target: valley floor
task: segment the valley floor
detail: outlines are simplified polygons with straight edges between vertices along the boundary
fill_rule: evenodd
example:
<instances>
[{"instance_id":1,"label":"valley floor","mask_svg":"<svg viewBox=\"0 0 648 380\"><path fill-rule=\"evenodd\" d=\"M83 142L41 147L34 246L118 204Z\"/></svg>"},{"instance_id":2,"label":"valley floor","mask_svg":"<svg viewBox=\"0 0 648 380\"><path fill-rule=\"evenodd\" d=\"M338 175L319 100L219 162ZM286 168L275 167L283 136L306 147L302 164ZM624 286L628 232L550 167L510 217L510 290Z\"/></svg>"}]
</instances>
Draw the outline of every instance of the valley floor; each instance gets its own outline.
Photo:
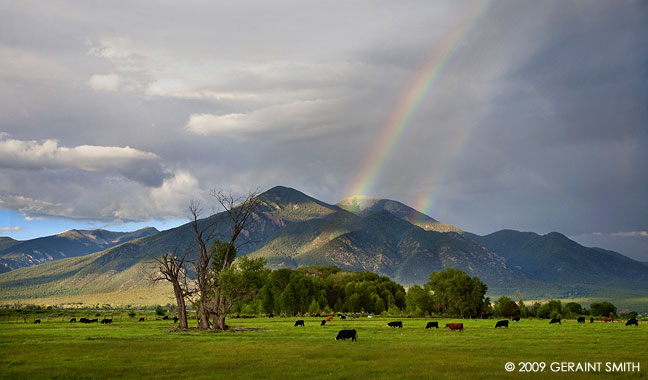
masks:
<instances>
[{"instance_id":1,"label":"valley floor","mask_svg":"<svg viewBox=\"0 0 648 380\"><path fill-rule=\"evenodd\" d=\"M424 329L427 319L403 319L403 329L393 329L385 326L391 318L337 320L321 328L319 318L305 318L305 327L293 327L296 318L273 318L229 319L228 323L235 327L262 328L271 331L219 332L167 332L174 327L171 321L148 320L140 323L124 315L117 317L112 325L69 323L69 315L36 324L13 320L0 320L0 379L113 379L117 378L168 379L186 378L195 379L323 379L502 379L530 379L561 378L568 379L645 378L648 371L648 323L641 323L639 327L627 327L622 323L608 323L578 324L574 321L563 321L562 325L549 326L547 320L523 320L506 328L494 328L496 320L473 320L439 319L440 329ZM550 366L563 362L586 363L600 363L600 371L578 372L554 372ZM333 340L340 329L357 329L358 342ZM641 367L639 371L624 367L625 371L606 372L606 363L632 363ZM520 362L545 363L542 372L520 373ZM466 331L452 333L444 325L451 322L463 322ZM504 365L509 362L515 365L515 371L507 372Z\"/></svg>"}]
</instances>

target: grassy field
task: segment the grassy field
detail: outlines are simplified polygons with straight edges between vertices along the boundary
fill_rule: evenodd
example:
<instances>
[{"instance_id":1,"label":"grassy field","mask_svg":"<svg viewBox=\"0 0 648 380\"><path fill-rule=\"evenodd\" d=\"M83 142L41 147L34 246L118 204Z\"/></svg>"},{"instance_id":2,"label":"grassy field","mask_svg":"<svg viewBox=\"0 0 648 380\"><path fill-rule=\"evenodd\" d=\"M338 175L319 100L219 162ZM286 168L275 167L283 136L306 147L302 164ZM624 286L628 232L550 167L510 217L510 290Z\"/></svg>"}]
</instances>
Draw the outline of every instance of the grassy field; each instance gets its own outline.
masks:
<instances>
[{"instance_id":1,"label":"grassy field","mask_svg":"<svg viewBox=\"0 0 648 380\"><path fill-rule=\"evenodd\" d=\"M549 326L547 320L523 320L506 328L494 329L495 320L463 320L465 331L453 333L442 327L447 323L461 321L456 319L439 319L440 329L424 330L427 319L361 318L344 321L336 320L324 327L319 326L321 318L304 318L306 327L292 327L296 318L277 318L229 319L228 323L234 327L266 329L270 331L216 332L168 332L175 326L169 321L157 321L149 314L146 321L140 323L124 314L113 315L115 322L111 325L69 323L70 314L42 319L42 324L25 323L9 318L0 321L0 379L106 379L121 378L170 379L393 379L477 379L490 378L529 379L562 378L567 379L646 378L648 371L648 323L643 323L638 327L627 327L622 323L599 323L579 325L574 321L563 321L562 325ZM601 372L551 372L551 362L601 362ZM543 362L546 366L543 372L534 373L508 372L503 368L507 362L513 362L518 369L520 362ZM640 372L606 372L606 362L640 362ZM342 328L358 330L358 342L334 341L336 334ZM402 320L404 328L392 329L385 325L389 320ZM76 316L95 317L96 313L77 312Z\"/></svg>"}]
</instances>

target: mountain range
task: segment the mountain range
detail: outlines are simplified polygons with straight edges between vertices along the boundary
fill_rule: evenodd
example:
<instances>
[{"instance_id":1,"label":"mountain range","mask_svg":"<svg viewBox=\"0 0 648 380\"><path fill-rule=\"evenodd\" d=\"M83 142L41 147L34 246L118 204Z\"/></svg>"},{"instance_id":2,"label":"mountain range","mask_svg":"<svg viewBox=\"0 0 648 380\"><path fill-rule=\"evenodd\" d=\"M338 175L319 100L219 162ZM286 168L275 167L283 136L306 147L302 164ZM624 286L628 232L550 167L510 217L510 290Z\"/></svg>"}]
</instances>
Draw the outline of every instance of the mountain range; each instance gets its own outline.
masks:
<instances>
[{"instance_id":1,"label":"mountain range","mask_svg":"<svg viewBox=\"0 0 648 380\"><path fill-rule=\"evenodd\" d=\"M350 197L333 206L290 188L277 186L260 195L260 205L253 215L253 221L241 236L239 254L265 258L271 268L323 265L335 265L343 269L369 271L388 276L404 285L425 283L431 272L451 267L460 269L477 276L489 286L490 295L522 293L526 299L557 297L584 298L616 296L635 300L634 304L645 304L645 292L648 288L648 267L618 253L596 248L586 248L557 232L541 235L530 232L503 230L484 236L473 234L436 220L400 202L368 197ZM39 299L71 299L92 294L112 295L123 300L128 292L138 292L144 300L153 258L178 247L182 249L192 241L193 233L189 223L166 231L140 230L119 242L107 232L77 231L40 239L50 239L52 248L38 258L46 262L0 274L0 301ZM45 247L39 239L18 243L4 239L0 241L0 259L4 259L4 252L19 252L19 246ZM220 213L198 221L202 226L217 221L217 238L224 240L230 231L224 214ZM92 253L89 241L112 244ZM64 243L78 248L63 249ZM32 265L38 262L30 252ZM84 252L79 246L89 247Z\"/></svg>"}]
</instances>

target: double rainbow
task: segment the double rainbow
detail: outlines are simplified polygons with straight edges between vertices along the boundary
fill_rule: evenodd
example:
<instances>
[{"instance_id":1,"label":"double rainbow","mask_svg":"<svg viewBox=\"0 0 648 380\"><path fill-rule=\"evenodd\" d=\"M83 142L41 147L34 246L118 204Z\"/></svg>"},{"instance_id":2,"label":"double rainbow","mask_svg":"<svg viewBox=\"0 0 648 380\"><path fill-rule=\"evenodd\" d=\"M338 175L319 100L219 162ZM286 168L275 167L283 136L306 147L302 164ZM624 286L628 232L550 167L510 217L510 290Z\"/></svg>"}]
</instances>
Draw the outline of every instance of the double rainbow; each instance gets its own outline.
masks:
<instances>
[{"instance_id":1,"label":"double rainbow","mask_svg":"<svg viewBox=\"0 0 648 380\"><path fill-rule=\"evenodd\" d=\"M365 195L374 188L380 177L399 140L413 116L430 91L435 87L449 63L456 54L467 37L491 7L493 0L478 0L473 3L454 28L448 32L441 45L436 48L430 57L415 75L382 129L379 137L364 162L355 178L347 187L344 196ZM433 202L430 191L425 191L416 198L414 206L420 211L425 213ZM462 142L455 149L461 149ZM460 139L465 142L467 137Z\"/></svg>"}]
</instances>

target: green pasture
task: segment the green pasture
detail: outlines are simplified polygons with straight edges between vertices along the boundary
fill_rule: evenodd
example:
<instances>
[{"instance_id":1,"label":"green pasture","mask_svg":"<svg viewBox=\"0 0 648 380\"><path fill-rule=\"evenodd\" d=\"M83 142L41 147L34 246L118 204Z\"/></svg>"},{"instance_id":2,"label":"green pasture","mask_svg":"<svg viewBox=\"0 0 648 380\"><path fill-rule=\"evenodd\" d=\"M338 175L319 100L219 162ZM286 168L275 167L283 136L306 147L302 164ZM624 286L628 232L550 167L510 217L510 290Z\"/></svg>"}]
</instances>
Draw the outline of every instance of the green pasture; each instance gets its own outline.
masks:
<instances>
[{"instance_id":1,"label":"green pasture","mask_svg":"<svg viewBox=\"0 0 648 380\"><path fill-rule=\"evenodd\" d=\"M496 320L435 319L442 328L425 330L426 319L390 318L335 320L322 328L320 318L272 318L228 319L228 324L236 328L266 329L270 331L208 332L193 330L186 332L169 332L174 326L172 321L157 321L150 312L145 322L138 322L122 312L112 325L69 323L70 314L41 319L40 325L8 317L0 321L0 379L265 379L481 379L485 378L524 379L562 378L567 379L646 378L648 371L648 323L641 323L639 327L626 327L624 323L588 323L579 325L573 320L550 326L547 320L523 320L518 323L512 322L509 328L494 328ZM601 372L552 372L549 367L551 362L602 362ZM544 362L547 366L542 373L505 372L504 366L508 362ZM605 372L605 362L640 362L640 372ZM357 329L358 342L333 340L340 329ZM464 322L465 332L451 332L442 326L451 322ZM392 329L385 325L392 320L403 320L403 329ZM305 328L292 326L297 319L305 319ZM93 318L94 312L75 312L77 319L84 313Z\"/></svg>"}]
</instances>

